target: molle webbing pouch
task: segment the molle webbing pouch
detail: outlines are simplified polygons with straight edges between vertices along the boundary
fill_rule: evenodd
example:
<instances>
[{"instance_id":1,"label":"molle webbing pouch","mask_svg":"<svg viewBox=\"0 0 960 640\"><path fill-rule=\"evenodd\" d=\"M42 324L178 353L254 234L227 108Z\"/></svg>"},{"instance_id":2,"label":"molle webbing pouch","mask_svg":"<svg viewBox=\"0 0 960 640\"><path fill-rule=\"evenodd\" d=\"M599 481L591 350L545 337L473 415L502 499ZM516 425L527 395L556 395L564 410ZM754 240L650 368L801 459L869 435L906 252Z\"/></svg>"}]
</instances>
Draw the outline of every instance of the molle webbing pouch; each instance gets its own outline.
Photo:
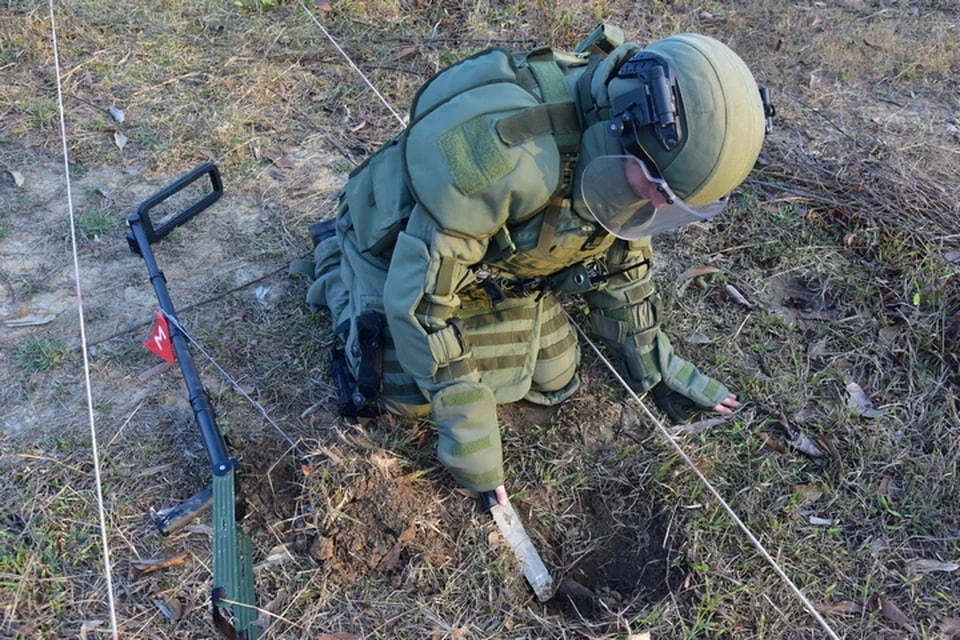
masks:
<instances>
[{"instance_id":1,"label":"molle webbing pouch","mask_svg":"<svg viewBox=\"0 0 960 640\"><path fill-rule=\"evenodd\" d=\"M582 293L593 289L596 285L592 280L587 268L584 264L578 263L545 278L545 286L547 290L557 293Z\"/></svg>"},{"instance_id":2,"label":"molle webbing pouch","mask_svg":"<svg viewBox=\"0 0 960 640\"><path fill-rule=\"evenodd\" d=\"M445 232L475 238L488 238L508 220L521 220L544 208L560 184L561 147L568 148L578 138L580 125L564 76L563 68L548 49L531 53L519 67L513 55L500 49L489 49L447 68L424 86L414 101L412 122L402 143L405 173L411 193ZM573 57L563 65L572 66L580 59Z\"/></svg>"},{"instance_id":3,"label":"molle webbing pouch","mask_svg":"<svg viewBox=\"0 0 960 640\"><path fill-rule=\"evenodd\" d=\"M356 233L358 250L376 255L386 255L392 248L399 233L404 227L413 207L414 202L403 178L401 147L400 140L396 138L384 146L351 174L343 195L347 214Z\"/></svg>"},{"instance_id":4,"label":"molle webbing pouch","mask_svg":"<svg viewBox=\"0 0 960 640\"><path fill-rule=\"evenodd\" d=\"M539 349L542 319L541 304L532 297L506 299L494 309L487 310L463 311L463 326L471 347L473 360L486 386L491 389L498 403L515 402L524 397L530 388L536 363L536 355Z\"/></svg>"},{"instance_id":5,"label":"molle webbing pouch","mask_svg":"<svg viewBox=\"0 0 960 640\"><path fill-rule=\"evenodd\" d=\"M378 408L376 404L367 401L357 390L356 381L350 373L344 352L341 347L334 347L330 349L329 356L331 371L337 388L338 400L337 406L339 415L346 418L371 417L378 415Z\"/></svg>"},{"instance_id":6,"label":"molle webbing pouch","mask_svg":"<svg viewBox=\"0 0 960 640\"><path fill-rule=\"evenodd\" d=\"M357 317L356 322L358 338L356 345L359 349L360 355L357 376L357 390L367 400L374 400L379 396L383 365L383 355L382 340L384 329L384 318L381 314L374 312L367 312Z\"/></svg>"}]
</instances>

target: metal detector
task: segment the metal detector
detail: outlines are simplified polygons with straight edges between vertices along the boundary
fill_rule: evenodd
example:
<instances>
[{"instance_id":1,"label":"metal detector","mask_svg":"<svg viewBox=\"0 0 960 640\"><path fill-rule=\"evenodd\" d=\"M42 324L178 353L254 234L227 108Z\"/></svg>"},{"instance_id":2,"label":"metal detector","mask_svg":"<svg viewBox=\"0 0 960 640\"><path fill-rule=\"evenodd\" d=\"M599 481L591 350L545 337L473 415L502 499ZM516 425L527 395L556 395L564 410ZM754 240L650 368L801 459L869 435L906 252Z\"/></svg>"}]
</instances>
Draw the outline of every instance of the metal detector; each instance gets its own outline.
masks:
<instances>
[{"instance_id":1,"label":"metal detector","mask_svg":"<svg viewBox=\"0 0 960 640\"><path fill-rule=\"evenodd\" d=\"M211 594L214 626L229 640L254 640L257 636L256 622L258 615L255 599L250 538L240 529L237 519L235 473L239 466L238 459L229 455L225 440L218 426L207 394L201 382L189 350L189 341L177 319L174 307L166 287L166 279L156 262L151 247L219 199L223 192L221 176L215 164L204 163L144 200L136 212L126 219L130 229L127 238L131 251L143 258L162 312L169 322L169 335L185 384L196 422L200 429L212 470L212 485L183 504L153 514L155 523L164 535L180 528L212 505L213 519L213 585ZM157 224L149 218L151 210L189 187L203 189L202 179L209 177L210 185L206 193L172 215L164 216Z\"/></svg>"}]
</instances>

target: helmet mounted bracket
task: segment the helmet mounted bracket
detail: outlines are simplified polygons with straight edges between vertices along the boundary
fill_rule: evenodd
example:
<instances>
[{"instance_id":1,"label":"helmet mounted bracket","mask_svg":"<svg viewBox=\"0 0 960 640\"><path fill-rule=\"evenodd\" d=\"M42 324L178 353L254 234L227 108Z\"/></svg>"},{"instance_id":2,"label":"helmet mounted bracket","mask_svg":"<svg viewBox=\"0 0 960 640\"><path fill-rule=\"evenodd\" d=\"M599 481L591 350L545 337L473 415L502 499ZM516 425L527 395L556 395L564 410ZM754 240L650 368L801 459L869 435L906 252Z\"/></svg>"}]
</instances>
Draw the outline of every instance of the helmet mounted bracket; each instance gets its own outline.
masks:
<instances>
[{"instance_id":1,"label":"helmet mounted bracket","mask_svg":"<svg viewBox=\"0 0 960 640\"><path fill-rule=\"evenodd\" d=\"M639 143L639 132L646 127L652 127L653 134L665 151L670 151L682 142L684 135L679 118L680 98L676 74L666 59L656 53L641 51L622 64L617 73L617 78L640 81L638 87L615 98L612 107L613 114L609 126L609 133L620 138L625 150L639 157L649 157Z\"/></svg>"},{"instance_id":2,"label":"helmet mounted bracket","mask_svg":"<svg viewBox=\"0 0 960 640\"><path fill-rule=\"evenodd\" d=\"M769 89L765 87L760 87L759 89L764 111L765 123L765 133L768 134L772 133L773 129L773 120L776 115L776 109L773 103L771 102Z\"/></svg>"}]
</instances>

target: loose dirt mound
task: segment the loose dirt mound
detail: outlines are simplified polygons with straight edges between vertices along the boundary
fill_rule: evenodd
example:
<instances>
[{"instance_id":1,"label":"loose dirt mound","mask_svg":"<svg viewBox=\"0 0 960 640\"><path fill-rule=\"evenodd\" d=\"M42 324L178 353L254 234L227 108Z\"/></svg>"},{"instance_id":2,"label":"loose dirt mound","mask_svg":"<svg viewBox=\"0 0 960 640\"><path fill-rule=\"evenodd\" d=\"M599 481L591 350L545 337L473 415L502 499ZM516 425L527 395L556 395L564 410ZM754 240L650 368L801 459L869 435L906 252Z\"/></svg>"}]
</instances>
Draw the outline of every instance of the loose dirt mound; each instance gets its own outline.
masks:
<instances>
[{"instance_id":1,"label":"loose dirt mound","mask_svg":"<svg viewBox=\"0 0 960 640\"><path fill-rule=\"evenodd\" d=\"M319 460L315 459L304 484L304 499L309 500L315 516L308 549L309 555L318 562L331 581L342 586L350 586L365 578L396 579L411 565L420 563L441 566L457 554L448 537L436 527L441 518L440 503L430 498L430 483L422 479L420 472L388 451L382 449L357 432L348 442L345 435L343 445L324 448Z\"/></svg>"}]
</instances>

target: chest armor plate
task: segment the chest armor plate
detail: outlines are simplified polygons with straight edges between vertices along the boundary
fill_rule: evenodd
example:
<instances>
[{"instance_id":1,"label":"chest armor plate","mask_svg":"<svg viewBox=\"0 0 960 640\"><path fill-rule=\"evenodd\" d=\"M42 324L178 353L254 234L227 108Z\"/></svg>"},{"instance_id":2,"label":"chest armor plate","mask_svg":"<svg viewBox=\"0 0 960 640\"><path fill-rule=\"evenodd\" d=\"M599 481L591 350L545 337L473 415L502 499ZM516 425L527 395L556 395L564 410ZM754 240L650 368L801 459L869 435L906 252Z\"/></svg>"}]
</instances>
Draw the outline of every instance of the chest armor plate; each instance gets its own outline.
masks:
<instances>
[{"instance_id":1,"label":"chest armor plate","mask_svg":"<svg viewBox=\"0 0 960 640\"><path fill-rule=\"evenodd\" d=\"M569 199L552 205L527 220L514 224L507 223L505 235L509 238L502 237L493 242L484 261L489 267L518 278L535 278L553 274L575 264L581 263L604 253L614 241L614 237L597 224L586 220L575 213L571 207Z\"/></svg>"}]
</instances>

